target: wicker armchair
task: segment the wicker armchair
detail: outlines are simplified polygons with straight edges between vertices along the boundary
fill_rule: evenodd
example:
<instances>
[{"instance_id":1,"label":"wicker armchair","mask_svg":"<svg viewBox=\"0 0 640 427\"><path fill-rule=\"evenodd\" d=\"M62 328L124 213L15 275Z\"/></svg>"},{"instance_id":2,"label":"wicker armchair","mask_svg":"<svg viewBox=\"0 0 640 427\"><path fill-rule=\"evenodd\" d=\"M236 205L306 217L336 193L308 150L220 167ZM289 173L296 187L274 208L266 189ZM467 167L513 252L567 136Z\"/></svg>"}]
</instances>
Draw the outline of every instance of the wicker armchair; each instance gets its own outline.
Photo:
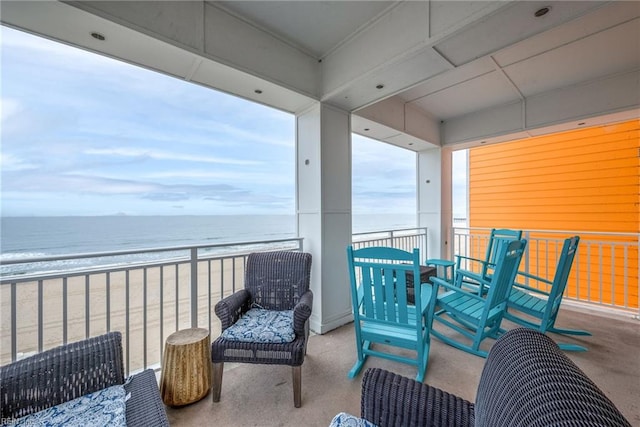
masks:
<instances>
[{"instance_id":1,"label":"wicker armchair","mask_svg":"<svg viewBox=\"0 0 640 427\"><path fill-rule=\"evenodd\" d=\"M308 320L311 314L313 299L313 294L309 288L312 257L307 253L284 251L253 253L248 256L245 272L245 288L218 302L215 307L215 313L220 319L223 332L238 321L252 306L276 311L293 310L293 329L296 335L292 342L277 343L261 342L246 342L228 339L222 336L216 339L212 344L212 360L214 369L213 382L213 401L218 402L220 398L224 362L263 364L275 364L292 366L292 376L294 396L294 404L296 408L301 407L301 366L304 360L309 332Z\"/></svg>"},{"instance_id":2,"label":"wicker armchair","mask_svg":"<svg viewBox=\"0 0 640 427\"><path fill-rule=\"evenodd\" d=\"M0 397L1 419L6 421L23 417L114 385L125 384L122 354L121 333L111 332L103 335L54 348L16 362L0 367ZM169 425L153 370L149 369L130 377L125 386L126 393L131 395L126 404L126 419L129 426L156 426L160 427Z\"/></svg>"}]
</instances>

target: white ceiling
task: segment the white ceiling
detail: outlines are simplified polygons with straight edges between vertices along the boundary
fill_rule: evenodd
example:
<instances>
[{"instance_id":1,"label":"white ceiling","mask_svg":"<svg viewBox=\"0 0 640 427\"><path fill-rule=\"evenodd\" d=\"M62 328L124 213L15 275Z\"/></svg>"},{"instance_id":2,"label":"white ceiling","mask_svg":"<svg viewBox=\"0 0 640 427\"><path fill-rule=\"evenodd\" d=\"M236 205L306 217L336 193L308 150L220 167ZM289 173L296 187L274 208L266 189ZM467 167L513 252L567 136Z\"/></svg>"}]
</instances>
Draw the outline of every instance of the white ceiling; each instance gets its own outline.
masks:
<instances>
[{"instance_id":1,"label":"white ceiling","mask_svg":"<svg viewBox=\"0 0 640 427\"><path fill-rule=\"evenodd\" d=\"M318 59L322 59L358 31L374 20L397 2L387 1L287 1L235 1L210 2L275 35L306 53Z\"/></svg>"},{"instance_id":2,"label":"white ceiling","mask_svg":"<svg viewBox=\"0 0 640 427\"><path fill-rule=\"evenodd\" d=\"M511 136L542 134L544 129L567 129L590 118L594 123L638 116L640 105L640 1L266 1L109 2L103 1L39 2L24 1L0 3L2 23L54 38L292 112L301 111L318 99L353 113L353 131L418 151L436 145L477 143L481 140L502 141ZM101 44L86 35L95 29L107 33L107 41ZM551 9L545 16L535 17L533 13L545 6ZM256 96L256 87L264 92Z\"/></svg>"}]
</instances>

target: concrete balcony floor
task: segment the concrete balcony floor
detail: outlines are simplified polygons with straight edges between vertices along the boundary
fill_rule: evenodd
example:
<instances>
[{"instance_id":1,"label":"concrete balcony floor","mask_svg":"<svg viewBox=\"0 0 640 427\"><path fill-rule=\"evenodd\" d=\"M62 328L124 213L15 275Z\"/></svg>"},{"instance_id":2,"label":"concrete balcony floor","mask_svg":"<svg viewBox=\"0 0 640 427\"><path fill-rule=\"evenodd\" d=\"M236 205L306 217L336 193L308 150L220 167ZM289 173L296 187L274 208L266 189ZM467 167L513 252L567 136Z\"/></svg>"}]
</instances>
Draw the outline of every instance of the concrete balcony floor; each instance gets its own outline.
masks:
<instances>
[{"instance_id":1,"label":"concrete balcony floor","mask_svg":"<svg viewBox=\"0 0 640 427\"><path fill-rule=\"evenodd\" d=\"M302 408L296 409L293 404L291 368L284 366L237 364L225 366L220 403L212 403L211 393L199 402L178 408L166 408L172 426L328 426L334 415L342 411L360 415L360 390L362 374L350 381L346 375L356 359L353 323L323 335L315 335L310 338L307 355L302 370ZM618 407L632 425L640 425L640 322L595 312L563 308L556 323L561 327L589 330L594 336L574 338L550 334L556 341L579 343L590 349L582 353L566 353ZM451 347L433 338L425 382L471 401L475 401L476 390L485 359L471 355ZM363 368L380 367L414 379L416 370L408 365L370 357ZM509 322L503 322L507 329L515 326ZM488 349L493 341L488 339L485 345Z\"/></svg>"}]
</instances>

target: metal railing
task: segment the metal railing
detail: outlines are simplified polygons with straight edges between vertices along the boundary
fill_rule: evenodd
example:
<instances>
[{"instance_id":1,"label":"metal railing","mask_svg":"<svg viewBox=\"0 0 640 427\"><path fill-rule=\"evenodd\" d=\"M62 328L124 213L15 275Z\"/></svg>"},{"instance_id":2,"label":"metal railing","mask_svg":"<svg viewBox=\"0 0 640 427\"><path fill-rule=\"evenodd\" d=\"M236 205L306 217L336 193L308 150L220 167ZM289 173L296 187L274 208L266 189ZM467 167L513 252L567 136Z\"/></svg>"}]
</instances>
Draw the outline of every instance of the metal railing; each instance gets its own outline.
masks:
<instances>
[{"instance_id":1,"label":"metal railing","mask_svg":"<svg viewBox=\"0 0 640 427\"><path fill-rule=\"evenodd\" d=\"M218 300L244 287L244 268L247 255L252 251L280 249L302 251L302 238L281 240L115 252L3 261L0 271L0 364L58 345L115 330L122 331L127 373L160 365L165 339L174 331L196 325L208 328L213 337L220 333L220 325L213 309ZM523 233L529 242L521 269L536 275L549 277L553 275L564 238L577 234L582 237L565 298L638 314L638 279L639 259L637 234L606 234L582 232L531 230ZM352 241L356 248L384 245L410 251L414 248L420 248L422 258L427 259L427 228L414 228L353 234ZM452 253L483 257L490 230L457 227L451 230Z\"/></svg>"},{"instance_id":2,"label":"metal railing","mask_svg":"<svg viewBox=\"0 0 640 427\"><path fill-rule=\"evenodd\" d=\"M565 293L565 299L602 307L630 312L636 316L640 316L640 294L639 289L640 259L639 248L640 236L636 233L606 233L575 231L523 230L523 237L529 242L519 270L552 280L564 240L577 234L581 238L572 270ZM452 250L451 259L455 259L454 255L459 254L484 259L485 251L489 238L490 229L478 228L456 227L451 232ZM477 266L462 262L461 267L473 269Z\"/></svg>"},{"instance_id":3,"label":"metal railing","mask_svg":"<svg viewBox=\"0 0 640 427\"><path fill-rule=\"evenodd\" d=\"M352 243L355 249L374 246L387 246L396 248L411 252L414 248L418 248L422 259L426 261L427 257L428 229L424 227L419 227L415 228L411 228L358 233L353 234L352 239Z\"/></svg>"},{"instance_id":4,"label":"metal railing","mask_svg":"<svg viewBox=\"0 0 640 427\"><path fill-rule=\"evenodd\" d=\"M160 365L165 339L178 329L196 326L208 328L214 337L221 326L213 310L216 302L244 286L244 268L247 255L255 251L282 250L302 251L302 238L287 239L229 244L163 248L146 250L111 252L3 261L0 285L0 365L52 347L114 330L122 331L125 368L128 373Z\"/></svg>"}]
</instances>

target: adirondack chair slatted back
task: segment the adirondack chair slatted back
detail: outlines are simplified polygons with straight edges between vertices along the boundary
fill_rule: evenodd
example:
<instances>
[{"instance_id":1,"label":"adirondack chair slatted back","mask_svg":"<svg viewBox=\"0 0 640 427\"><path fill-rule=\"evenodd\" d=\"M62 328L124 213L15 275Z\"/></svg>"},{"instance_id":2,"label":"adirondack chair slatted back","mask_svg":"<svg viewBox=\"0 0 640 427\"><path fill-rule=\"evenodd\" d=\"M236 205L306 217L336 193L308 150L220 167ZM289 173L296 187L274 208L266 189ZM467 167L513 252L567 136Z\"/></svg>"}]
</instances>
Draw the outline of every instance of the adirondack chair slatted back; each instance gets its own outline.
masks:
<instances>
[{"instance_id":1,"label":"adirondack chair slatted back","mask_svg":"<svg viewBox=\"0 0 640 427\"><path fill-rule=\"evenodd\" d=\"M413 275L414 283L420 283L419 258L419 252L417 248L411 253L393 248L367 248L356 250L349 248L352 256L349 257L352 263L350 267L353 283L358 283L364 297L362 310L358 313L354 313L354 316L369 318L368 320L408 324L409 322L407 294L407 275ZM420 298L420 286L415 289L416 298ZM357 292L353 285L352 292ZM351 296L357 298L357 294Z\"/></svg>"},{"instance_id":2,"label":"adirondack chair slatted back","mask_svg":"<svg viewBox=\"0 0 640 427\"><path fill-rule=\"evenodd\" d=\"M389 247L371 247L354 250L352 246L348 246L347 251L356 342L357 360L349 372L349 378L354 378L360 371L366 360L370 355L416 366L418 372L416 378L420 381L424 380L429 352L429 331L427 327L426 313L431 299L431 285L420 283L420 257L418 248L411 252ZM416 353L409 356L395 351L394 347L411 350ZM410 283L414 294L414 303L409 302L408 287ZM377 344L385 345L378 348Z\"/></svg>"},{"instance_id":3,"label":"adirondack chair slatted back","mask_svg":"<svg viewBox=\"0 0 640 427\"><path fill-rule=\"evenodd\" d=\"M515 240L505 244L501 244L500 250L496 257L497 262L494 273L491 278L491 283L486 300L484 315L485 324L491 319L502 316L504 312L511 289L516 277L520 263L526 244L526 240Z\"/></svg>"},{"instance_id":4,"label":"adirondack chair slatted back","mask_svg":"<svg viewBox=\"0 0 640 427\"><path fill-rule=\"evenodd\" d=\"M550 309L547 317L544 321L555 320L561 304L573 263L577 251L579 240L580 240L579 236L575 236L565 240L552 285L549 296L548 304L550 304Z\"/></svg>"},{"instance_id":5,"label":"adirondack chair slatted back","mask_svg":"<svg viewBox=\"0 0 640 427\"><path fill-rule=\"evenodd\" d=\"M483 278L489 278L495 268L496 262L501 251L504 246L515 240L520 240L522 235L522 230L500 229L492 229L487 246L485 261L483 264L481 273Z\"/></svg>"}]
</instances>

